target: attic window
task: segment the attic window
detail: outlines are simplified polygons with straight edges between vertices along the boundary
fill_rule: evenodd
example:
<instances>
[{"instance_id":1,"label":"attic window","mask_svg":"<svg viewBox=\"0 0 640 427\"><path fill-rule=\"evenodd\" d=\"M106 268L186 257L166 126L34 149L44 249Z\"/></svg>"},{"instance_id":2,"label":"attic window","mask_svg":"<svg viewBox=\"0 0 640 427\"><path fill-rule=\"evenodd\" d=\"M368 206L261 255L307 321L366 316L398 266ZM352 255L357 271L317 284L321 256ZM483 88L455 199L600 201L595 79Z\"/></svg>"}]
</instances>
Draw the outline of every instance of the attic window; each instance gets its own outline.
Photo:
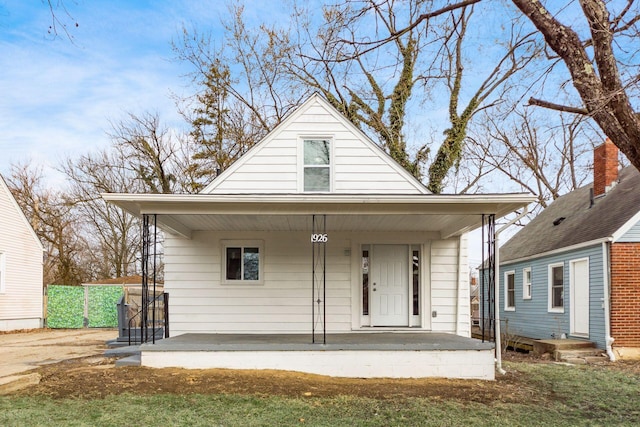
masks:
<instances>
[{"instance_id":1,"label":"attic window","mask_svg":"<svg viewBox=\"0 0 640 427\"><path fill-rule=\"evenodd\" d=\"M304 145L304 192L329 192L331 179L331 141L328 139L305 139L303 143Z\"/></svg>"},{"instance_id":2,"label":"attic window","mask_svg":"<svg viewBox=\"0 0 640 427\"><path fill-rule=\"evenodd\" d=\"M553 221L553 225L556 226L557 226L563 222L566 218L564 217L561 217L557 218L557 219Z\"/></svg>"}]
</instances>

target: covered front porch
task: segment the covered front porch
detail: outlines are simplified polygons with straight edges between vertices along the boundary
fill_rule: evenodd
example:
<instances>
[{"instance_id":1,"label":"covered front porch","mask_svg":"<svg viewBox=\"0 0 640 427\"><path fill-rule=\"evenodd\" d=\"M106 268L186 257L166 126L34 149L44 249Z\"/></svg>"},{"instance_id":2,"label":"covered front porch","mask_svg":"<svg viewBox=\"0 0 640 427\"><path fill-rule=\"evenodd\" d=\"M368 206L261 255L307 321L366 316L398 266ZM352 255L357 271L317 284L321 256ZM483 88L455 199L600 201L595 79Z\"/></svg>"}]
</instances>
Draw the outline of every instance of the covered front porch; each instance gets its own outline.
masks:
<instances>
[{"instance_id":1,"label":"covered front porch","mask_svg":"<svg viewBox=\"0 0 640 427\"><path fill-rule=\"evenodd\" d=\"M153 367L252 369L276 369L346 377L436 377L494 379L494 344L470 339L470 324L466 232L486 225L488 259L494 254L493 227L496 219L529 203L530 197L522 195L279 195L275 194L227 195L107 195L103 198L144 219L143 265L149 265L149 283L155 283L156 228L165 230L165 288L171 295L170 313L172 337L141 348L141 365ZM254 254L257 261L253 276L243 281L230 274L229 250ZM389 312L396 316L390 320L373 318Z\"/></svg>"},{"instance_id":2,"label":"covered front porch","mask_svg":"<svg viewBox=\"0 0 640 427\"><path fill-rule=\"evenodd\" d=\"M154 344L143 344L140 348L142 365L155 368L176 367L195 369L223 368L228 369L270 369L294 371L332 376L366 378L410 378L433 377L491 380L495 379L493 343L446 333L390 331L386 332L360 332L327 334L325 344L313 343L311 334L235 334L189 333L158 341Z\"/></svg>"}]
</instances>

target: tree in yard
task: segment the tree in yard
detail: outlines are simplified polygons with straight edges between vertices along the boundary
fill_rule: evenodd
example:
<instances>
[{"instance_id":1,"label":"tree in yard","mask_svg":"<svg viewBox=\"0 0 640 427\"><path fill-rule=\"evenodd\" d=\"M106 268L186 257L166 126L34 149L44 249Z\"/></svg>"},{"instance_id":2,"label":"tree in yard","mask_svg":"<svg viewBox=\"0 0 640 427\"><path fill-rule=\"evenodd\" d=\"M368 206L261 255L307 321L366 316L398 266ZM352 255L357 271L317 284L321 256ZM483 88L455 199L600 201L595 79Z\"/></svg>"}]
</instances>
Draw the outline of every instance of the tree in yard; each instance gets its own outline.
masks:
<instances>
[{"instance_id":1,"label":"tree in yard","mask_svg":"<svg viewBox=\"0 0 640 427\"><path fill-rule=\"evenodd\" d=\"M640 92L640 64L637 45L640 40L640 5L634 1L607 2L602 0L579 0L580 10L572 8L577 2L557 2L555 11L550 11L551 3L543 4L537 0L511 0L535 26L557 57L551 58L555 63L562 61L570 75L570 80L581 101L581 105L563 105L533 97L529 100L529 104L564 112L568 112L592 118L603 132L616 144L634 166L640 170L640 119L637 111ZM560 16L565 16L566 21L571 20L571 26L562 23ZM578 26L583 18L584 27Z\"/></svg>"},{"instance_id":2,"label":"tree in yard","mask_svg":"<svg viewBox=\"0 0 640 427\"><path fill-rule=\"evenodd\" d=\"M130 174L131 179L137 180L139 184L132 184L142 192L158 193L193 192L197 190L199 186L193 173L189 168L192 146L183 136L177 135L170 129L162 125L160 118L157 114L147 113L140 115L135 115L130 113L127 118L113 124L110 136L114 144L114 149L118 154L117 159Z\"/></svg>"},{"instance_id":3,"label":"tree in yard","mask_svg":"<svg viewBox=\"0 0 640 427\"><path fill-rule=\"evenodd\" d=\"M64 193L50 189L44 188L41 170L25 165L12 165L11 174L7 179L7 183L14 197L29 220L34 230L45 248L45 255L43 269L43 284L77 285L91 277L86 265L81 262L82 254L87 250L87 244L81 234L81 223L72 205L68 203Z\"/></svg>"},{"instance_id":4,"label":"tree in yard","mask_svg":"<svg viewBox=\"0 0 640 427\"><path fill-rule=\"evenodd\" d=\"M62 171L67 175L70 185L67 198L74 207L86 233L88 242L91 247L88 261L93 268L93 272L96 279L120 277L138 273L136 254L139 250L140 232L140 221L113 205L107 203L100 197L100 193L117 192L140 192L144 187L131 171L125 168L126 160L123 152L115 149L108 149L95 154L83 155L73 160L68 158L62 166Z\"/></svg>"},{"instance_id":5,"label":"tree in yard","mask_svg":"<svg viewBox=\"0 0 640 427\"><path fill-rule=\"evenodd\" d=\"M227 37L223 49L212 49L210 40L185 32L184 46L178 49L181 58L191 61L205 81L223 83L226 89L217 92L242 104L267 131L312 91L318 91L336 108L383 147L394 159L420 180L433 144L425 138L408 145L407 124L429 100L432 111L441 108L435 101L445 102L450 125L434 154L429 171L429 188L436 193L442 191L445 179L450 169L459 162L467 126L477 112L490 107L508 90L511 77L522 70L540 52L529 34L524 34L517 23L509 28L510 38L502 44L492 44L493 50L498 46L502 51L488 68L486 62L476 67L467 50L471 40L469 29L474 27L474 0L463 1L453 4L415 0L404 2L364 0L347 0L341 3L322 7L322 16L315 16L313 8L293 4L290 27L267 26L251 29L245 21L241 5L231 9L232 20L225 25ZM233 79L220 72L220 64L225 64ZM440 97L437 89L444 89L449 97ZM255 110L256 105L265 106L264 110ZM218 109L226 115L228 110Z\"/></svg>"},{"instance_id":6,"label":"tree in yard","mask_svg":"<svg viewBox=\"0 0 640 427\"><path fill-rule=\"evenodd\" d=\"M560 196L579 187L592 176L590 170L593 146L592 133L584 117L577 117L566 113L560 114L556 123L551 123L548 118L542 117L534 111L517 109L503 119L490 114L485 114L482 121L469 135L466 146L469 151L466 156L477 168L493 171L492 175L504 176L521 191L529 192L537 197L537 205L532 212L536 212L541 208L546 208L548 204Z\"/></svg>"},{"instance_id":7,"label":"tree in yard","mask_svg":"<svg viewBox=\"0 0 640 427\"><path fill-rule=\"evenodd\" d=\"M220 46L214 45L210 35L183 30L182 39L173 45L178 59L191 63L194 68L191 78L202 89L192 97L183 100L182 114L191 126L191 141L193 145L193 160L190 169L200 181L214 178L217 172L225 169L276 126L294 109L301 104L305 95L282 71L282 61L286 45L275 42L275 30L263 26L254 30L243 22L244 7L229 7L230 19L223 23L226 38Z\"/></svg>"},{"instance_id":8,"label":"tree in yard","mask_svg":"<svg viewBox=\"0 0 640 427\"><path fill-rule=\"evenodd\" d=\"M517 22L511 25L510 38L504 45L504 55L497 60L494 67L473 91L465 106L460 110L461 92L474 84L467 83L463 89L463 81L465 66L463 57L465 37L473 10L471 5L460 9L460 14L453 26L456 30L451 42L444 45L446 55L442 67L446 72L446 89L449 95L448 109L449 115L449 128L444 131L444 138L429 168L428 188L434 193L439 193L443 190L445 178L452 168L460 164L462 158L469 125L476 114L503 102L509 90L509 80L539 56L541 48L534 42L532 33L524 34L519 30Z\"/></svg>"},{"instance_id":9,"label":"tree in yard","mask_svg":"<svg viewBox=\"0 0 640 427\"><path fill-rule=\"evenodd\" d=\"M269 129L269 125L261 125L258 120L252 119L255 115L230 94L231 80L231 73L228 66L215 59L206 72L203 92L195 96L195 104L192 108L190 115L184 114L191 126L191 135L194 145L193 162L191 166L197 179L205 179L210 180L228 167L266 134Z\"/></svg>"}]
</instances>

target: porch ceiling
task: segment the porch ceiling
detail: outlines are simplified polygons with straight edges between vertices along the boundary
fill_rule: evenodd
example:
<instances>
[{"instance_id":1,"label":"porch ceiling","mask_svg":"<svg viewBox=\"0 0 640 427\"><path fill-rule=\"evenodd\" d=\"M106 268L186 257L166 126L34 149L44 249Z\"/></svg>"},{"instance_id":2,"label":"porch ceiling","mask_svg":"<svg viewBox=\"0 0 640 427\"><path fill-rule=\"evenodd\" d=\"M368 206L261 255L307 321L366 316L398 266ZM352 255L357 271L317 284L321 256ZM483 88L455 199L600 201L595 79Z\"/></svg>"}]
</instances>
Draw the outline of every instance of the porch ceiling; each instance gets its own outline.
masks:
<instances>
[{"instance_id":1,"label":"porch ceiling","mask_svg":"<svg viewBox=\"0 0 640 427\"><path fill-rule=\"evenodd\" d=\"M439 232L443 238L458 235L481 226L481 214L495 214L497 219L534 201L532 196L521 194L477 195L304 195L261 194L241 195L169 195L147 194L102 194L105 200L122 208L133 215L157 214L158 225L167 232L189 237L193 231L205 230L222 231L303 231L312 229L311 215L327 214L327 231L414 231Z\"/></svg>"}]
</instances>

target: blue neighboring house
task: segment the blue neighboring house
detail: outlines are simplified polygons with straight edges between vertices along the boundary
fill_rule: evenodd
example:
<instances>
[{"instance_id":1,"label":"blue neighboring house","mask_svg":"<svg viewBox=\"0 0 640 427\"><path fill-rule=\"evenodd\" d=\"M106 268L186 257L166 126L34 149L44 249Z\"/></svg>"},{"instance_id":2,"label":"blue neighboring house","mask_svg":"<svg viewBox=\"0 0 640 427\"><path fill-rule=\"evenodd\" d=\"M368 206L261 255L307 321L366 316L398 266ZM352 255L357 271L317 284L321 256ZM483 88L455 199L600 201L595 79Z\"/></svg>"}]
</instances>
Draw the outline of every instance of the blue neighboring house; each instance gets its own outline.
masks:
<instances>
[{"instance_id":1,"label":"blue neighboring house","mask_svg":"<svg viewBox=\"0 0 640 427\"><path fill-rule=\"evenodd\" d=\"M594 183L580 188L557 199L500 248L499 290L501 319L503 332L535 339L568 338L592 341L601 349L606 349L610 357L632 358L640 356L640 173L631 166L618 170L618 148L608 140L594 150Z\"/></svg>"}]
</instances>

